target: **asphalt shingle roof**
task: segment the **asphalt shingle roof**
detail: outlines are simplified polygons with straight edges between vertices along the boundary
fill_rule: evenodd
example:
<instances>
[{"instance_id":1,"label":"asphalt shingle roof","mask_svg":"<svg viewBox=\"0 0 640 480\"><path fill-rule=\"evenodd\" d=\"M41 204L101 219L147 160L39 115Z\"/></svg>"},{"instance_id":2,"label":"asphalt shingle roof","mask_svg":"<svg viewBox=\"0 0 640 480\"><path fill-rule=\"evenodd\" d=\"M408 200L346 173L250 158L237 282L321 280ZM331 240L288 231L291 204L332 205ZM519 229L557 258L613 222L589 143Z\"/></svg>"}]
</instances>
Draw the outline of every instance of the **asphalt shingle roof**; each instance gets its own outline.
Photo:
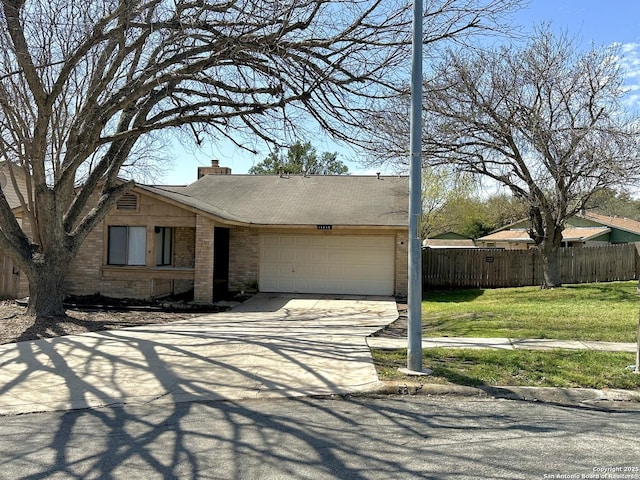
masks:
<instances>
[{"instance_id":1,"label":"asphalt shingle roof","mask_svg":"<svg viewBox=\"0 0 640 480\"><path fill-rule=\"evenodd\" d=\"M423 246L435 249L436 248L478 248L472 239L427 239L423 241Z\"/></svg>"},{"instance_id":2,"label":"asphalt shingle roof","mask_svg":"<svg viewBox=\"0 0 640 480\"><path fill-rule=\"evenodd\" d=\"M311 225L396 226L406 227L408 223L408 177L388 176L300 176L287 177L252 175L206 175L188 186L175 187L161 186L144 188L184 204L228 220L250 224L275 225Z\"/></svg>"},{"instance_id":3,"label":"asphalt shingle roof","mask_svg":"<svg viewBox=\"0 0 640 480\"><path fill-rule=\"evenodd\" d=\"M600 214L592 211L589 211L584 214L584 218L598 222L608 226L628 231L633 233L640 234L640 222L630 219L622 217L613 217Z\"/></svg>"},{"instance_id":4,"label":"asphalt shingle roof","mask_svg":"<svg viewBox=\"0 0 640 480\"><path fill-rule=\"evenodd\" d=\"M528 242L533 242L526 229L513 229L511 230L503 230L491 233L485 236L478 238L478 240L485 241L505 241Z\"/></svg>"},{"instance_id":5,"label":"asphalt shingle roof","mask_svg":"<svg viewBox=\"0 0 640 480\"><path fill-rule=\"evenodd\" d=\"M610 229L606 227L568 227L562 233L562 237L564 241L586 241L604 234L610 232ZM534 243L525 229L501 230L482 237L477 240L484 241L496 241L520 242Z\"/></svg>"}]
</instances>

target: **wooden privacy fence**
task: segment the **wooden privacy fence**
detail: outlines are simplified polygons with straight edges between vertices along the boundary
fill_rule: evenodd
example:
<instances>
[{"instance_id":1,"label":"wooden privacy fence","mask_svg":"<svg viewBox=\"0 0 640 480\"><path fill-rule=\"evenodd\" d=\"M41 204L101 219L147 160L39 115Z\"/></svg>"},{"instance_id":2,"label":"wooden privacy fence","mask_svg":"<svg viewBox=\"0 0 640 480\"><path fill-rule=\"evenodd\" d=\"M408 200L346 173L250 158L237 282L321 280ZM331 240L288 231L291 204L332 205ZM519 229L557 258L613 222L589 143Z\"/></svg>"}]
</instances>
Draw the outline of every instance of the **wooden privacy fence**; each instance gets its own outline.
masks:
<instances>
[{"instance_id":1,"label":"wooden privacy fence","mask_svg":"<svg viewBox=\"0 0 640 480\"><path fill-rule=\"evenodd\" d=\"M7 256L0 253L0 299L12 299L18 297L19 283L20 278L19 276L20 272L11 259Z\"/></svg>"},{"instance_id":2,"label":"wooden privacy fence","mask_svg":"<svg viewBox=\"0 0 640 480\"><path fill-rule=\"evenodd\" d=\"M541 254L535 249L525 250L475 249L428 249L423 249L423 287L470 288L494 288L541 285L543 281ZM558 259L562 283L567 284L631 280L638 278L640 243L576 248L561 248Z\"/></svg>"}]
</instances>

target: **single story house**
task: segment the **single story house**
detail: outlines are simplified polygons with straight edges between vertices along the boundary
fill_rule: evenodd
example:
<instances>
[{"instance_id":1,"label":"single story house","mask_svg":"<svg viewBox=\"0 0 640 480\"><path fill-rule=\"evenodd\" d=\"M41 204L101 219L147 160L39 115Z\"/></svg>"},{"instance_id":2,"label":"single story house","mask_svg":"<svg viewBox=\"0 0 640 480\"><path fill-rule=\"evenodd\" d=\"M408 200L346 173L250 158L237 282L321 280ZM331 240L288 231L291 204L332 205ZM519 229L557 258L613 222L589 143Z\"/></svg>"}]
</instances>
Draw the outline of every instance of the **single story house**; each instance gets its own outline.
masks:
<instances>
[{"instance_id":1,"label":"single story house","mask_svg":"<svg viewBox=\"0 0 640 480\"><path fill-rule=\"evenodd\" d=\"M449 231L426 238L423 242L423 247L432 249L453 248L459 249L462 248L478 248L474 240L452 231Z\"/></svg>"},{"instance_id":2,"label":"single story house","mask_svg":"<svg viewBox=\"0 0 640 480\"><path fill-rule=\"evenodd\" d=\"M408 197L408 178L399 176L284 176L232 175L230 170L213 161L211 167L200 168L198 181L186 186L137 185L119 200L117 205L89 236L70 266L66 288L70 294L99 294L116 297L149 298L193 290L195 302L209 303L232 292L295 292L340 294L405 295L407 287Z\"/></svg>"},{"instance_id":3,"label":"single story house","mask_svg":"<svg viewBox=\"0 0 640 480\"><path fill-rule=\"evenodd\" d=\"M611 230L608 235L600 240L604 241L609 244L614 244L631 243L640 241L640 222L635 220L622 217L602 215L594 211L586 211L580 215L576 216L574 223L584 222L588 226L602 226L607 227Z\"/></svg>"},{"instance_id":4,"label":"single story house","mask_svg":"<svg viewBox=\"0 0 640 480\"><path fill-rule=\"evenodd\" d=\"M586 211L569 219L563 232L563 247L572 247L596 246L637 242L640 242L640 222L627 218L607 216L591 211ZM506 226L476 240L479 247L484 248L527 249L535 246L528 233L528 220L523 220Z\"/></svg>"}]
</instances>

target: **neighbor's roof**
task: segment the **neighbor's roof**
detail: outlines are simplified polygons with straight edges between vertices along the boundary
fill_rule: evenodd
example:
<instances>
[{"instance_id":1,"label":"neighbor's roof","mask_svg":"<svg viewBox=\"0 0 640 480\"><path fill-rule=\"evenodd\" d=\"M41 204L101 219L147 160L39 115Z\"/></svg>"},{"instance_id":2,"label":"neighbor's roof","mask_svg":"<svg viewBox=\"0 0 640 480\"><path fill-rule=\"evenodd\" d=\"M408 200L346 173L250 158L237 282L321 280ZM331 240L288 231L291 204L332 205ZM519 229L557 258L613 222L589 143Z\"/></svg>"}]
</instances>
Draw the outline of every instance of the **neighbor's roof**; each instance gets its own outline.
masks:
<instances>
[{"instance_id":1,"label":"neighbor's roof","mask_svg":"<svg viewBox=\"0 0 640 480\"><path fill-rule=\"evenodd\" d=\"M587 219L592 220L605 225L640 235L640 222L631 219L620 217L613 217L604 215L591 211L587 211L582 216Z\"/></svg>"},{"instance_id":2,"label":"neighbor's roof","mask_svg":"<svg viewBox=\"0 0 640 480\"><path fill-rule=\"evenodd\" d=\"M587 241L595 238L610 232L612 230L607 227L571 227L565 229L562 233L563 241Z\"/></svg>"},{"instance_id":3,"label":"neighbor's roof","mask_svg":"<svg viewBox=\"0 0 640 480\"><path fill-rule=\"evenodd\" d=\"M473 239L446 239L428 238L423 241L423 246L434 249L449 248L477 248L477 247Z\"/></svg>"},{"instance_id":4,"label":"neighbor's roof","mask_svg":"<svg viewBox=\"0 0 640 480\"><path fill-rule=\"evenodd\" d=\"M562 233L563 241L587 241L612 231L607 227L571 227L565 229ZM478 241L489 242L503 241L504 242L527 243L533 243L526 229L515 229L511 230L502 230L479 238Z\"/></svg>"},{"instance_id":5,"label":"neighbor's roof","mask_svg":"<svg viewBox=\"0 0 640 480\"><path fill-rule=\"evenodd\" d=\"M210 214L232 221L250 224L273 225L325 225L380 226L397 226L406 227L408 223L408 177L388 176L299 176L288 177L253 175L206 175L188 186L173 186L140 187Z\"/></svg>"},{"instance_id":6,"label":"neighbor's roof","mask_svg":"<svg viewBox=\"0 0 640 480\"><path fill-rule=\"evenodd\" d=\"M491 242L496 241L519 242L533 242L526 229L513 229L511 230L502 230L494 232L482 237L481 237L476 240L485 242L487 241Z\"/></svg>"}]
</instances>

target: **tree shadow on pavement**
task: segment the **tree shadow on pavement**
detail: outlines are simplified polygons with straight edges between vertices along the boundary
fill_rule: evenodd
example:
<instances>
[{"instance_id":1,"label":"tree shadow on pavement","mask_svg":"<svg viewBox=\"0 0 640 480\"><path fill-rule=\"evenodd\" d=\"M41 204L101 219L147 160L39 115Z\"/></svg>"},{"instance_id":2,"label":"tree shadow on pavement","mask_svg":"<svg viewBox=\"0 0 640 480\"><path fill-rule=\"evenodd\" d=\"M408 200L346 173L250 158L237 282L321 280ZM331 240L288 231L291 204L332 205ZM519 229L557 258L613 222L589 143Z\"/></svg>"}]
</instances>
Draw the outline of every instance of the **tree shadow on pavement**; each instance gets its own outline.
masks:
<instances>
[{"instance_id":1,"label":"tree shadow on pavement","mask_svg":"<svg viewBox=\"0 0 640 480\"><path fill-rule=\"evenodd\" d=\"M317 479L324 478L442 478L442 471L462 473L471 466L488 472L500 458L488 443L487 458L477 458L463 448L438 457L439 445L452 441L477 442L482 434L459 405L437 414L396 400L369 402L347 397L304 398L322 393L358 390L357 382L375 370L364 337L391 319L377 318L375 313L317 311L306 315L284 310L277 315L262 317L260 321L245 313L203 317L184 322L22 343L0 348L0 399L6 411L30 403L34 411L76 408L65 413L45 413L2 418L3 426L0 453L4 478L21 479L60 478L230 479L273 478ZM488 413L482 415L504 439L555 433L557 426L532 420L524 424ZM491 478L517 478L524 473L511 465L503 477L495 474ZM409 436L417 443L406 444Z\"/></svg>"},{"instance_id":2,"label":"tree shadow on pavement","mask_svg":"<svg viewBox=\"0 0 640 480\"><path fill-rule=\"evenodd\" d=\"M371 402L360 398L338 397L334 398L283 399L266 402L244 401L192 402L149 407L130 406L73 411L57 416L45 413L39 422L28 423L29 416L14 417L13 422L19 424L20 434L14 435L12 445L0 453L5 471L14 479L87 478L237 479L268 478L317 479L325 478L362 479L462 478L527 478L529 471L500 463L492 441L486 439L484 459L464 446L479 443L485 434L478 424L486 423L503 439L519 440L557 432L557 425L523 424L514 418L472 414L452 403L446 411L424 411L396 397ZM442 445L458 441L458 447L445 452Z\"/></svg>"}]
</instances>

